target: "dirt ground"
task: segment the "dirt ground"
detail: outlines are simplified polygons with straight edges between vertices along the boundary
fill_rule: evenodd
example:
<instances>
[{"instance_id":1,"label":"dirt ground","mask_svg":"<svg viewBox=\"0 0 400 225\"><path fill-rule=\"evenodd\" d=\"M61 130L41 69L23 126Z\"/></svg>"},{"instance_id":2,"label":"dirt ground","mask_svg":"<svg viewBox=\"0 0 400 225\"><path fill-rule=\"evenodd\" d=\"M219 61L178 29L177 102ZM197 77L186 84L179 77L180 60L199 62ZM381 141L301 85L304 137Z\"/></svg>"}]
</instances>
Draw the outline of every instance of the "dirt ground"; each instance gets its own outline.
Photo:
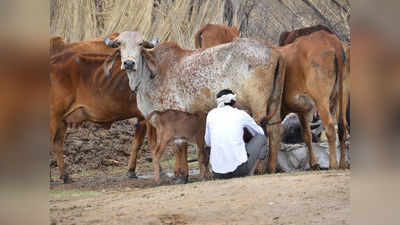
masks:
<instances>
[{"instance_id":1,"label":"dirt ground","mask_svg":"<svg viewBox=\"0 0 400 225\"><path fill-rule=\"evenodd\" d=\"M350 190L349 185L351 173L349 170L333 171L303 172L283 174L265 175L243 178L197 182L181 185L171 185L149 188L143 188L151 186L151 179L127 180L122 173L104 179L110 182L115 181L114 185L97 185L106 182L95 176L91 178L97 186L82 185L86 188L79 188L79 183L90 183L90 180L80 180L70 185L59 185L51 188L49 203L51 224L133 224L154 225L163 224L167 225L196 224L202 225L243 224L292 224L301 225L322 224L327 225L350 224ZM132 184L143 184L136 186Z\"/></svg>"},{"instance_id":2,"label":"dirt ground","mask_svg":"<svg viewBox=\"0 0 400 225\"><path fill-rule=\"evenodd\" d=\"M131 143L134 135L133 128L134 121L127 120L114 123L110 130L105 130L95 124L85 123L81 129L69 129L65 141L65 155L74 182L70 184L62 184L58 177L55 158L52 154L49 160L52 178L55 182L50 185L50 199L49 203L51 224L116 224L161 225L199 224L203 225L242 224L309 224L350 224L350 208L349 191L350 171L327 171L307 172L267 175L227 180L200 181L197 161L189 164L190 170L189 184L181 185L170 185L174 160L173 152L167 150L163 155L161 163L165 175L162 181L162 186L154 187L151 156L146 143L142 149L137 165L138 179L129 179L126 175ZM195 149L192 145L189 149L189 159L197 158Z\"/></svg>"}]
</instances>

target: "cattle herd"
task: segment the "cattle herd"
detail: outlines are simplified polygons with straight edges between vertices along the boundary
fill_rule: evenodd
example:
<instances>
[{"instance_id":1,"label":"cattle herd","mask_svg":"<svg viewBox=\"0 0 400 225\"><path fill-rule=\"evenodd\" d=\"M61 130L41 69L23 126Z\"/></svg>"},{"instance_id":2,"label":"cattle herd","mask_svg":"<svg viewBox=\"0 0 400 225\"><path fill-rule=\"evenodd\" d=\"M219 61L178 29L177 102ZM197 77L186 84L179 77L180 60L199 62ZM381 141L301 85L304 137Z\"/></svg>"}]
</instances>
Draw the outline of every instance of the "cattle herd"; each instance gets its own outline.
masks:
<instances>
[{"instance_id":1,"label":"cattle herd","mask_svg":"<svg viewBox=\"0 0 400 225\"><path fill-rule=\"evenodd\" d=\"M194 42L197 49L184 49L174 42L168 41L148 41L138 32L125 31L121 33L114 33L102 38L70 43L58 36L51 37L50 44L50 146L56 157L61 179L66 183L71 181L67 166L64 162L64 136L68 127L78 127L84 120L101 124L106 128L116 121L136 117L135 133L128 168L128 177L135 178L136 161L138 152L147 135L152 154L155 177L155 182L159 183L160 171L160 158L167 144L172 142L176 160L174 173L178 180L184 183L188 178L187 145L191 143L197 144L200 175L204 180L211 176L208 168L209 152L204 143L205 121L207 112L215 107L215 96L220 90L228 88L235 92L241 108L247 110L259 124L263 125L269 138L269 153L265 168L270 173L276 172L277 164L277 152L280 148L282 132L281 120L291 113L297 114L302 130L302 138L308 147L310 168L315 169L319 168L312 146L312 135L310 123L314 115L318 114L324 127L329 146L329 169L345 168L345 143L349 126L345 111L349 109L350 85L350 47L341 41L327 27L320 25L282 33L278 47L260 38L241 38L237 28L223 25L207 24L196 33ZM339 166L336 159L336 131L339 137L341 153Z\"/></svg>"}]
</instances>

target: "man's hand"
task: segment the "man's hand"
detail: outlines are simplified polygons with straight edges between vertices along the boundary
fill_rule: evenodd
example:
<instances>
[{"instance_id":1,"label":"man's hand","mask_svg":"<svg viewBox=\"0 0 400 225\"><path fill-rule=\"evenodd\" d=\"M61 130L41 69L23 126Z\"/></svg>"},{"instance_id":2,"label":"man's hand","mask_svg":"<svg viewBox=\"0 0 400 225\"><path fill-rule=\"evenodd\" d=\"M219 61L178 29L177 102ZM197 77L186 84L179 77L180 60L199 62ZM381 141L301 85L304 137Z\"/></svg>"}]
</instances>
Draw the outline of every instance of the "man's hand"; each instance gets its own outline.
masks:
<instances>
[{"instance_id":1,"label":"man's hand","mask_svg":"<svg viewBox=\"0 0 400 225\"><path fill-rule=\"evenodd\" d=\"M253 136L251 134L247 129L248 128L244 128L243 139L245 143L247 143L251 140Z\"/></svg>"}]
</instances>

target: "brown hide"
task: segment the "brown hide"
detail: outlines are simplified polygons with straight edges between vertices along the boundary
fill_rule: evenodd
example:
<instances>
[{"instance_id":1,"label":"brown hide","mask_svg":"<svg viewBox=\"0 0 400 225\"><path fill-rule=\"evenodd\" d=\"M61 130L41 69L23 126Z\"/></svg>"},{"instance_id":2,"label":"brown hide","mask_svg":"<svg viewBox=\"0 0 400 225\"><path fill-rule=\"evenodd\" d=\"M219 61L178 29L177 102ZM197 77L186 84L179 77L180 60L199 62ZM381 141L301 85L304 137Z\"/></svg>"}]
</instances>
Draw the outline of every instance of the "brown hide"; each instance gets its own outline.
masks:
<instances>
[{"instance_id":1,"label":"brown hide","mask_svg":"<svg viewBox=\"0 0 400 225\"><path fill-rule=\"evenodd\" d=\"M295 30L290 32L286 31L281 33L279 41L279 46L283 46L294 42L297 38L311 34L315 32L323 30L329 33L333 34L333 32L327 27L323 25L314 25L316 26L307 27Z\"/></svg>"},{"instance_id":2,"label":"brown hide","mask_svg":"<svg viewBox=\"0 0 400 225\"><path fill-rule=\"evenodd\" d=\"M307 128L303 132L303 137L308 147L310 154L310 165L312 169L317 167L317 160L312 150L311 141L311 133L309 123L312 116L312 111L315 106L321 117L328 138L330 155L330 168L338 169L336 158L336 133L333 117L331 110L336 104L337 98L339 101L339 111L338 115L339 131L339 138L346 134L346 129L341 129L347 126L344 116L343 80L345 57L341 41L335 35L325 31L317 31L309 35L300 37L293 43L282 47L276 47L284 56L287 61L287 65L283 98L282 113L282 118L290 112L294 112L298 114L303 127ZM344 169L344 140L341 138L341 154L340 167Z\"/></svg>"},{"instance_id":3,"label":"brown hide","mask_svg":"<svg viewBox=\"0 0 400 225\"><path fill-rule=\"evenodd\" d=\"M120 60L117 60L109 75L104 72L104 67L110 63L110 55L97 53L82 53L68 52L57 54L50 59L50 136L51 148L56 154L61 178L68 182L68 175L63 157L63 145L64 135L67 127L77 127L82 121L89 121L102 124L106 126L115 121L136 117L143 121L143 118L137 107L135 94L131 92L128 83L128 78L124 72L120 70ZM135 140L138 138L143 138L143 133L139 134L136 132L134 141L142 142L144 140ZM141 127L139 130L144 131ZM137 150L134 149L135 155Z\"/></svg>"},{"instance_id":4,"label":"brown hide","mask_svg":"<svg viewBox=\"0 0 400 225\"><path fill-rule=\"evenodd\" d=\"M195 47L196 49L201 48L209 48L218 45L231 42L234 38L239 37L239 32L236 26L231 27L221 24L206 24L196 33L195 38Z\"/></svg>"},{"instance_id":5,"label":"brown hide","mask_svg":"<svg viewBox=\"0 0 400 225\"><path fill-rule=\"evenodd\" d=\"M65 40L60 36L57 35L50 38L50 56L60 53L64 51L86 52L101 53L105 53L110 54L112 53L116 50L105 45L104 40L104 38L100 37L88 40L82 41L73 42L69 42ZM119 35L119 33L113 33L109 35L109 38L113 40L113 39Z\"/></svg>"},{"instance_id":6,"label":"brown hide","mask_svg":"<svg viewBox=\"0 0 400 225\"><path fill-rule=\"evenodd\" d=\"M187 182L188 174L187 151L187 143L193 143L197 145L198 151L198 158L200 169L200 176L205 179L208 174L208 154L205 153L204 149L205 145L204 140L206 120L206 114L201 112L190 113L174 110L167 110L162 112L158 111L154 111L146 118L147 136L153 138L149 138L149 145L152 149L153 163L155 174L155 182L159 183L160 173L160 166L159 161L163 152L168 144L173 141L175 145L174 150L176 159L174 172L176 177L183 177ZM150 134L154 132L156 135Z\"/></svg>"}]
</instances>

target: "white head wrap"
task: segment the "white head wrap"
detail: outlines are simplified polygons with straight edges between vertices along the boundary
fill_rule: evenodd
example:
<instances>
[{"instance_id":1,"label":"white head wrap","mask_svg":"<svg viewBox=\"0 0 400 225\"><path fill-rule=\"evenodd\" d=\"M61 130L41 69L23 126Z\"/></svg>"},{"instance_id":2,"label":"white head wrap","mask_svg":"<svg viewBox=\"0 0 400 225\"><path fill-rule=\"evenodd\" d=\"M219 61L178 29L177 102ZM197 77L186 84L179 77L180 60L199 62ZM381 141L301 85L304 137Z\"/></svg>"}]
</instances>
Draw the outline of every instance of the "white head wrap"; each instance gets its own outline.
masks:
<instances>
[{"instance_id":1,"label":"white head wrap","mask_svg":"<svg viewBox=\"0 0 400 225\"><path fill-rule=\"evenodd\" d=\"M227 95L223 95L216 99L217 106L218 108L221 107L225 106L225 103L229 103L233 100L236 101L236 95L234 94L225 94Z\"/></svg>"}]
</instances>

